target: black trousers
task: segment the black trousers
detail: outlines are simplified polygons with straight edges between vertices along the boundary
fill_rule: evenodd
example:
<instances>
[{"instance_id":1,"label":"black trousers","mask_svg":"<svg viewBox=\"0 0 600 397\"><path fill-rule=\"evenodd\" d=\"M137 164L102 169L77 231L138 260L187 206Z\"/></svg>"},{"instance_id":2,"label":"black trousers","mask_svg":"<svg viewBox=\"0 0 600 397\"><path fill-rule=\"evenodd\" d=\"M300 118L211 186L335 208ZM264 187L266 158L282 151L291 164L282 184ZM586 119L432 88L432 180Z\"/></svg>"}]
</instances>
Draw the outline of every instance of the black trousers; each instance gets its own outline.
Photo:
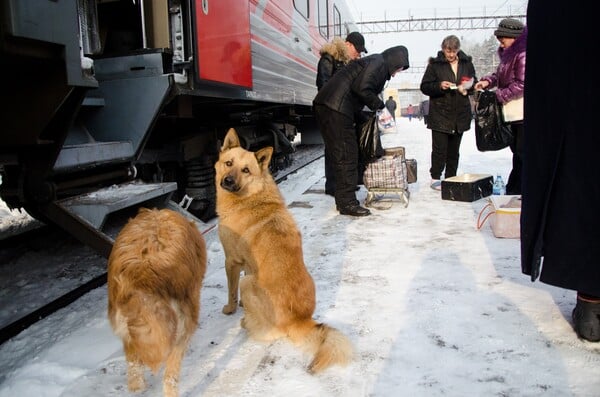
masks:
<instances>
[{"instance_id":1,"label":"black trousers","mask_svg":"<svg viewBox=\"0 0 600 397\"><path fill-rule=\"evenodd\" d=\"M315 105L314 111L325 145L325 153L328 153L333 167L335 178L335 202L338 207L342 207L358 203L355 192L358 176L358 162L359 162L357 137L353 118L333 110L321 105Z\"/></svg>"},{"instance_id":2,"label":"black trousers","mask_svg":"<svg viewBox=\"0 0 600 397\"><path fill-rule=\"evenodd\" d=\"M441 179L442 172L444 172L444 177L447 178L456 176L459 160L459 151L463 133L456 133L452 134L434 130L432 130L432 144L431 163L430 174L432 179Z\"/></svg>"},{"instance_id":3,"label":"black trousers","mask_svg":"<svg viewBox=\"0 0 600 397\"><path fill-rule=\"evenodd\" d=\"M334 195L336 189L335 176L335 168L332 156L326 147L324 152L325 174L325 192L328 194ZM357 180L357 185L363 185L363 176L366 166L364 160L360 156L360 150L359 153L358 171ZM360 134L359 130L360 126L356 124L356 136L357 140Z\"/></svg>"},{"instance_id":4,"label":"black trousers","mask_svg":"<svg viewBox=\"0 0 600 397\"><path fill-rule=\"evenodd\" d=\"M509 145L513 154L512 159L512 168L506 186L506 194L511 195L521 195L521 189L522 181L521 177L522 173L523 155L524 123L511 123L511 129L515 138L513 144Z\"/></svg>"},{"instance_id":5,"label":"black trousers","mask_svg":"<svg viewBox=\"0 0 600 397\"><path fill-rule=\"evenodd\" d=\"M326 147L324 152L325 172L325 192L329 194L333 194L336 188L335 175L335 168L332 156Z\"/></svg>"}]
</instances>

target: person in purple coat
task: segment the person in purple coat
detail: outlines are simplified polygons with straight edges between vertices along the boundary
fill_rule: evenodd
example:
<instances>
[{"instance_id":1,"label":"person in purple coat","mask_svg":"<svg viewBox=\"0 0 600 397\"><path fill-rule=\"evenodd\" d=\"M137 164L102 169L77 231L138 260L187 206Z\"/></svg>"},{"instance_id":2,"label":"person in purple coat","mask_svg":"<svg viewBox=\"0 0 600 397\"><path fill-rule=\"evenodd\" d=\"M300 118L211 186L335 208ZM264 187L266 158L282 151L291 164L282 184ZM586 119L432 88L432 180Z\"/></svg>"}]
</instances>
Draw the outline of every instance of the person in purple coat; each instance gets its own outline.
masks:
<instances>
[{"instance_id":1,"label":"person in purple coat","mask_svg":"<svg viewBox=\"0 0 600 397\"><path fill-rule=\"evenodd\" d=\"M527 28L518 19L506 18L500 22L494 33L499 42L498 54L500 62L495 73L481 78L475 85L476 90L487 89L496 87L496 96L500 104L524 97L526 56L527 34ZM506 187L506 194L511 195L521 195L523 152L524 124L522 120L511 123L511 129L515 138L510 147L513 154L512 163L512 169Z\"/></svg>"}]
</instances>

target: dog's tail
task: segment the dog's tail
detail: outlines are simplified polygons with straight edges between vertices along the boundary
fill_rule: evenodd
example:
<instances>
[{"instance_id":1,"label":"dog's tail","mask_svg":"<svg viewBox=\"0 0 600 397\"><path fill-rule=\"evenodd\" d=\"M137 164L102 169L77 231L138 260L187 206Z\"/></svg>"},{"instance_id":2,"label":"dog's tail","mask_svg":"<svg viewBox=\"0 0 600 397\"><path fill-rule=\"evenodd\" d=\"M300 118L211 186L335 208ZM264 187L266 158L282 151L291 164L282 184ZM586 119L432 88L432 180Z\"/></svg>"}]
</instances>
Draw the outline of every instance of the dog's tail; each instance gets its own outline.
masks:
<instances>
[{"instance_id":1,"label":"dog's tail","mask_svg":"<svg viewBox=\"0 0 600 397\"><path fill-rule=\"evenodd\" d=\"M346 365L351 361L354 349L351 342L348 337L338 330L328 325L310 320L299 326L289 332L290 339L309 353L313 355L313 359L308 367L309 372L315 374L333 365Z\"/></svg>"}]
</instances>

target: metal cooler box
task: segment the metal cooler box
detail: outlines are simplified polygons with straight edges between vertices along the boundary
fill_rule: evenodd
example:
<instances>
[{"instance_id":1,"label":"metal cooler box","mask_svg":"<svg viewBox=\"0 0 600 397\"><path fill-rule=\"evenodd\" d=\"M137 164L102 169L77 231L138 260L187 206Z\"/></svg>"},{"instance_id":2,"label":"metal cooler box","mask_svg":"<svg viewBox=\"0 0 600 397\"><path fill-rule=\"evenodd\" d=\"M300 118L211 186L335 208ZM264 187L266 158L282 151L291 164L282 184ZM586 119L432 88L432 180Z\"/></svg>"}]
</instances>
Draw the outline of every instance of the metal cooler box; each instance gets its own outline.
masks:
<instances>
[{"instance_id":1,"label":"metal cooler box","mask_svg":"<svg viewBox=\"0 0 600 397\"><path fill-rule=\"evenodd\" d=\"M452 177L442 180L441 187L442 199L446 200L472 202L491 195L493 186L493 176L488 174L464 174L458 176Z\"/></svg>"}]
</instances>

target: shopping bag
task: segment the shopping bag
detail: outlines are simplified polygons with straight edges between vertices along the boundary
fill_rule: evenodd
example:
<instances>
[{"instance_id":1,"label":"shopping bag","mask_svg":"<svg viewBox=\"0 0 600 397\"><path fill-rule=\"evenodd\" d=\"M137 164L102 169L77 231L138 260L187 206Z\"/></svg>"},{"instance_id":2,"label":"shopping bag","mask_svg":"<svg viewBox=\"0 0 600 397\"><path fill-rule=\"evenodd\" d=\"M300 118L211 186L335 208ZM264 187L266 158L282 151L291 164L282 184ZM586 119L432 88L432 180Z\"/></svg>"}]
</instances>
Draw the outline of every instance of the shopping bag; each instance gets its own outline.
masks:
<instances>
[{"instance_id":1,"label":"shopping bag","mask_svg":"<svg viewBox=\"0 0 600 397\"><path fill-rule=\"evenodd\" d=\"M506 123L518 121L522 121L524 117L524 98L522 97L517 99L509 101L502 105L502 117L504 122Z\"/></svg>"},{"instance_id":2,"label":"shopping bag","mask_svg":"<svg viewBox=\"0 0 600 397\"><path fill-rule=\"evenodd\" d=\"M385 106L382 110L377 111L378 125L380 132L384 134L391 133L396 133L397 131L396 121L390 111Z\"/></svg>"},{"instance_id":3,"label":"shopping bag","mask_svg":"<svg viewBox=\"0 0 600 397\"><path fill-rule=\"evenodd\" d=\"M408 189L407 172L407 168L403 156L395 155L385 155L380 158L368 164L365 170L363 177L364 184L367 189Z\"/></svg>"},{"instance_id":4,"label":"shopping bag","mask_svg":"<svg viewBox=\"0 0 600 397\"><path fill-rule=\"evenodd\" d=\"M498 103L495 92L486 90L479 93L476 103L475 118L475 128L476 146L479 151L498 151L511 145L514 139L510 125L503 122L501 114L500 104Z\"/></svg>"},{"instance_id":5,"label":"shopping bag","mask_svg":"<svg viewBox=\"0 0 600 397\"><path fill-rule=\"evenodd\" d=\"M379 129L378 128L378 119L376 114L373 114L361 125L359 133L359 149L362 162L367 163L374 161L383 156L384 152L381 142Z\"/></svg>"}]
</instances>

